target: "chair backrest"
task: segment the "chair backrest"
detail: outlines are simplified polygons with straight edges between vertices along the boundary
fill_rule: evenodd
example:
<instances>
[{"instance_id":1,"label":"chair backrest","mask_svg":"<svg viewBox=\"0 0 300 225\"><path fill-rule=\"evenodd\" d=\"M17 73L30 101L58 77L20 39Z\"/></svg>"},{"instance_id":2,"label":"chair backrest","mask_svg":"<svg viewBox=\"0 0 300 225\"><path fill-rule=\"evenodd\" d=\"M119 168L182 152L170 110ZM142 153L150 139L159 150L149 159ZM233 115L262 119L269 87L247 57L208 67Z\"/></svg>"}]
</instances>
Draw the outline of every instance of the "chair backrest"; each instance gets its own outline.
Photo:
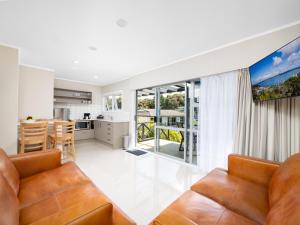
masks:
<instances>
[{"instance_id":1,"label":"chair backrest","mask_svg":"<svg viewBox=\"0 0 300 225\"><path fill-rule=\"evenodd\" d=\"M56 139L63 136L64 134L68 134L72 136L74 136L75 130L75 121L55 121L54 124L54 135Z\"/></svg>"},{"instance_id":2,"label":"chair backrest","mask_svg":"<svg viewBox=\"0 0 300 225\"><path fill-rule=\"evenodd\" d=\"M269 200L270 210L268 214L267 220L267 224L274 225L289 225L300 224L300 153L294 155L289 158L283 163L280 166L275 172L270 182L269 187Z\"/></svg>"},{"instance_id":3,"label":"chair backrest","mask_svg":"<svg viewBox=\"0 0 300 225\"><path fill-rule=\"evenodd\" d=\"M25 122L21 123L21 131L20 129L21 135L21 153L24 153L25 150L46 150L47 146L48 126L48 122L44 122L24 123Z\"/></svg>"}]
</instances>

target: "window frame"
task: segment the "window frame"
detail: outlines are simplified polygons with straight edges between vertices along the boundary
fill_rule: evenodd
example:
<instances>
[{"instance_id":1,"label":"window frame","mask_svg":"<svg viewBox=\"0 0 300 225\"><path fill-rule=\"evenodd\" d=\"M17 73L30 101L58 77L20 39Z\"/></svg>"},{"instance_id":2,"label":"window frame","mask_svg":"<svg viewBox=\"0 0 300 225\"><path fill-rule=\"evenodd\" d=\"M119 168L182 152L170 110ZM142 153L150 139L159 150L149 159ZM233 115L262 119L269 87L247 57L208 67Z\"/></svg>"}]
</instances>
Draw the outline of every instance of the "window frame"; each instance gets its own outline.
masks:
<instances>
[{"instance_id":1,"label":"window frame","mask_svg":"<svg viewBox=\"0 0 300 225\"><path fill-rule=\"evenodd\" d=\"M106 93L103 96L103 100L104 112L122 112L123 110L124 101L124 97L123 90L119 90L121 91L118 91ZM111 109L107 109L107 100L110 96L112 98L112 102ZM117 100L115 99L120 96L121 98L121 108L119 109L117 105Z\"/></svg>"}]
</instances>

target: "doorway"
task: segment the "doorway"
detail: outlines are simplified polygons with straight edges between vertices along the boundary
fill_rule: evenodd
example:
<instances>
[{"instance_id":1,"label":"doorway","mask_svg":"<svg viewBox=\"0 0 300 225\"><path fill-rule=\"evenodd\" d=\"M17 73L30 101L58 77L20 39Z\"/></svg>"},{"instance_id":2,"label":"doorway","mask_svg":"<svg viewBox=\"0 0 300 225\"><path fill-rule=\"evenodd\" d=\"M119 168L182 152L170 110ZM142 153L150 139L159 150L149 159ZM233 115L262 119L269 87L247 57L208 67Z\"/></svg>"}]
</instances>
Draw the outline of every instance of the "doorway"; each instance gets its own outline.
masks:
<instances>
[{"instance_id":1,"label":"doorway","mask_svg":"<svg viewBox=\"0 0 300 225\"><path fill-rule=\"evenodd\" d=\"M136 146L137 148L146 150L171 157L188 163L197 164L197 146L198 124L199 90L200 92L200 80L189 81L155 87L141 89L136 91Z\"/></svg>"}]
</instances>

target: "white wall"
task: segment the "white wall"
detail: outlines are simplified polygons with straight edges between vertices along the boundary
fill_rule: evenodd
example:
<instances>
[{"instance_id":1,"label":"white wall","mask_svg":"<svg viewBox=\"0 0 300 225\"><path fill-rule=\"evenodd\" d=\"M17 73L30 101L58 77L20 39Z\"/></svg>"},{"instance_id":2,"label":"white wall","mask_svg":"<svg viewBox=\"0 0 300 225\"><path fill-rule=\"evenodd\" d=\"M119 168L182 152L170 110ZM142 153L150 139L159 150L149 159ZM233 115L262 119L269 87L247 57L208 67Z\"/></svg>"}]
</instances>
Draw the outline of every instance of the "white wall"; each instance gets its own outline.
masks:
<instances>
[{"instance_id":1,"label":"white wall","mask_svg":"<svg viewBox=\"0 0 300 225\"><path fill-rule=\"evenodd\" d=\"M262 58L276 50L292 40L300 36L300 24L296 25L279 30L254 38L212 51L205 54L199 55L183 61L135 76L131 78L114 84L102 87L102 93L124 90L124 110L130 113L132 119L134 112L133 108L134 101L133 94L134 90L146 87L148 87L191 79L199 78L202 76L206 76L248 67Z\"/></svg>"},{"instance_id":2,"label":"white wall","mask_svg":"<svg viewBox=\"0 0 300 225\"><path fill-rule=\"evenodd\" d=\"M23 119L28 116L32 116L35 118L53 119L53 99L54 77L54 72L47 70L40 69L28 66L21 65L19 68L19 74L20 78L19 83L19 119Z\"/></svg>"},{"instance_id":3,"label":"white wall","mask_svg":"<svg viewBox=\"0 0 300 225\"><path fill-rule=\"evenodd\" d=\"M267 34L251 39L198 56L167 66L148 72L138 75L126 80L102 87L102 94L119 90L123 90L125 91L124 95L126 99L124 98L126 110L130 110L130 90L132 90L180 81L197 78L204 76L211 75L248 67L262 58L276 50L292 40L300 36L300 24Z\"/></svg>"},{"instance_id":4,"label":"white wall","mask_svg":"<svg viewBox=\"0 0 300 225\"><path fill-rule=\"evenodd\" d=\"M0 46L0 147L4 149L8 154L13 154L17 153L17 133L18 111L18 84L19 80L18 65L18 49L10 48L11 47Z\"/></svg>"}]
</instances>

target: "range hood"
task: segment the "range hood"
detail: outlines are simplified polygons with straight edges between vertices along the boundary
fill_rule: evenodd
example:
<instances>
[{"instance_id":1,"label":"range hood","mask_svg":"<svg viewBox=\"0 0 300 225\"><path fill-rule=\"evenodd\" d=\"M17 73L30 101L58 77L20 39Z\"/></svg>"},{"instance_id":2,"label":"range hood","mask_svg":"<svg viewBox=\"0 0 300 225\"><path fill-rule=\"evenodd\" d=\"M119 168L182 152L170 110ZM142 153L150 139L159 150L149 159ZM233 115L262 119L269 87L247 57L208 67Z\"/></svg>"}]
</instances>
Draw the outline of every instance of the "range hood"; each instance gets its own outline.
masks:
<instances>
[{"instance_id":1,"label":"range hood","mask_svg":"<svg viewBox=\"0 0 300 225\"><path fill-rule=\"evenodd\" d=\"M75 104L91 104L92 102L92 92L88 92L82 91L73 90L56 88L54 90L54 103L58 103Z\"/></svg>"}]
</instances>

